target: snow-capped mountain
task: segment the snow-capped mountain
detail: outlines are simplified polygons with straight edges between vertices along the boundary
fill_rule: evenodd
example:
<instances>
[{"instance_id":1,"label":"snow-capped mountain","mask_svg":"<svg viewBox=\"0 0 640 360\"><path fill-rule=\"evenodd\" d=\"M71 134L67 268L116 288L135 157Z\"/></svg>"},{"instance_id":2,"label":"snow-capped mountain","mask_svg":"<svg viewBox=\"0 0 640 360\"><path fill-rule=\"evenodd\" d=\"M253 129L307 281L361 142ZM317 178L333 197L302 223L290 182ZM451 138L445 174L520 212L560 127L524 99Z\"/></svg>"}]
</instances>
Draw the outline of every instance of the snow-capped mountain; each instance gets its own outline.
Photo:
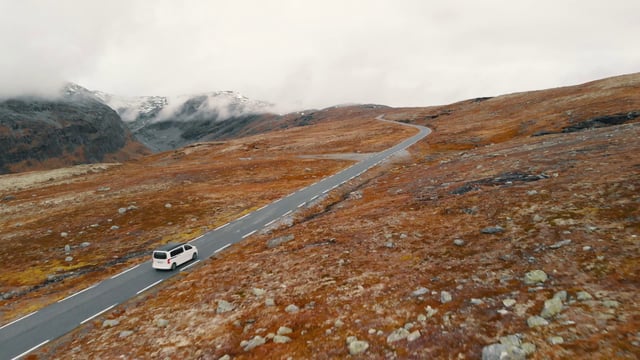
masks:
<instances>
[{"instance_id":1,"label":"snow-capped mountain","mask_svg":"<svg viewBox=\"0 0 640 360\"><path fill-rule=\"evenodd\" d=\"M221 91L179 96L137 96L129 97L110 94L100 91L92 91L70 82L63 90L65 97L95 99L105 104L117 112L135 137L153 151L163 151L177 148L198 141L221 137L221 135L233 135L235 129L246 125L261 114L270 113L273 105L264 101L252 100L234 91ZM231 120L235 123L226 123Z\"/></svg>"}]
</instances>

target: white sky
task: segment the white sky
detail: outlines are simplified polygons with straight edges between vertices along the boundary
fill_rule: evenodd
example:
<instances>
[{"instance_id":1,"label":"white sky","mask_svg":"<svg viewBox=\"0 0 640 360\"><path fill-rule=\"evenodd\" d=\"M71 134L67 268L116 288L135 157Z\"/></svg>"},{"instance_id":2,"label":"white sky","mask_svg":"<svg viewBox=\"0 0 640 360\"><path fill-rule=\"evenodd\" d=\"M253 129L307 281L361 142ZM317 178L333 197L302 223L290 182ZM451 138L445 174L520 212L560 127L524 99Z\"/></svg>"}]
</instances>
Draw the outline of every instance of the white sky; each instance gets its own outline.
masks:
<instances>
[{"instance_id":1,"label":"white sky","mask_svg":"<svg viewBox=\"0 0 640 360\"><path fill-rule=\"evenodd\" d=\"M299 109L349 103L376 103L397 106L422 106L448 103L469 98L576 84L605 77L640 71L640 0L578 1L552 0L459 0L441 1L419 0L216 0L203 1L122 0L41 0L0 0L0 96L29 93L46 93L65 79L89 88L122 95L176 95L219 90L236 90L249 97Z\"/></svg>"}]
</instances>

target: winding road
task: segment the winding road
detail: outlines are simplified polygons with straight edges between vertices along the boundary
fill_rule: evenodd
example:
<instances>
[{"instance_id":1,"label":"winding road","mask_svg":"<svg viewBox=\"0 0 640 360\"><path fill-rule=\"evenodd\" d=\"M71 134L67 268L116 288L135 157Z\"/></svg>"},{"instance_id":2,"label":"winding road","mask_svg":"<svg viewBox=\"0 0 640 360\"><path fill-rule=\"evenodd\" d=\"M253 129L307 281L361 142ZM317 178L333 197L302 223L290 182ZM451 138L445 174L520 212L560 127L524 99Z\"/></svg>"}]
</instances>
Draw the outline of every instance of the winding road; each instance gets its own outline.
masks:
<instances>
[{"instance_id":1,"label":"winding road","mask_svg":"<svg viewBox=\"0 0 640 360\"><path fill-rule=\"evenodd\" d=\"M202 260L198 260L185 264L175 272L162 272L152 269L150 260L139 264L50 305L13 321L0 327L0 360L21 358L79 326L96 318L124 302L146 291L182 271L186 271ZM191 241L198 248L200 259L205 259L218 253L261 230L350 180L359 176L397 152L404 150L430 134L430 129L418 125L402 124L419 129L419 133L384 151L376 153L344 170L276 201L268 205L209 232ZM381 114L376 120L386 121ZM403 123L391 122L398 125Z\"/></svg>"}]
</instances>

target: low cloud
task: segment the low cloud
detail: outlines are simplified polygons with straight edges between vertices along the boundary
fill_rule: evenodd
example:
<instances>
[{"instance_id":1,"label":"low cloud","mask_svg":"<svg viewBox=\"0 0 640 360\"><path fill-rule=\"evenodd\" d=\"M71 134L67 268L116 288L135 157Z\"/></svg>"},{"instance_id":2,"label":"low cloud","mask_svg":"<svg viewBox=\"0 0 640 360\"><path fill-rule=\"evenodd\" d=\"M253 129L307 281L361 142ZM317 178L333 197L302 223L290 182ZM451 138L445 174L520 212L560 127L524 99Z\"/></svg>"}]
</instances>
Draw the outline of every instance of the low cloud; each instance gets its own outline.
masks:
<instances>
[{"instance_id":1,"label":"low cloud","mask_svg":"<svg viewBox=\"0 0 640 360\"><path fill-rule=\"evenodd\" d=\"M252 98L278 104L278 111L318 108L344 103L376 103L397 106L411 106L441 104L474 97L574 84L614 75L640 71L640 47L631 46L640 32L640 1L611 0L604 6L597 0L572 1L526 0L516 2L459 0L434 4L420 0L369 0L305 2L287 0L218 2L194 0L185 5L169 0L115 0L106 2L55 0L0 1L0 42L5 50L0 58L0 96L52 93L65 81L72 81L94 89L125 96L150 95L173 96L224 90L238 91Z\"/></svg>"}]
</instances>

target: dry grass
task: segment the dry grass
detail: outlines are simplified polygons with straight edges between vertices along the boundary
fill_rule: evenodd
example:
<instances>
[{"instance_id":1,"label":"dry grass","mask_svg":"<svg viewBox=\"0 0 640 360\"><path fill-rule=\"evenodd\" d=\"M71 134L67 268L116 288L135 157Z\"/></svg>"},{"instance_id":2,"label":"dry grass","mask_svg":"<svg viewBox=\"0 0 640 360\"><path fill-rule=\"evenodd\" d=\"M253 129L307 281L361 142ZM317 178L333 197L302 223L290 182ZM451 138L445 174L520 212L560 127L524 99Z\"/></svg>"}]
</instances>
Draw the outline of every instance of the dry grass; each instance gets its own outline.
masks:
<instances>
[{"instance_id":1,"label":"dry grass","mask_svg":"<svg viewBox=\"0 0 640 360\"><path fill-rule=\"evenodd\" d=\"M163 283L176 294L171 299L161 296L162 288L145 294L103 316L120 319L118 327L102 328L99 319L40 349L42 358L159 358L164 357L216 359L227 353L235 359L350 358L345 341L349 335L370 343L362 358L479 358L483 347L506 335L518 333L537 347L533 359L590 358L639 358L640 316L636 300L639 288L640 224L640 166L635 155L640 151L640 124L634 123L572 133L530 137L539 130L554 131L594 116L640 110L639 74L575 87L512 95L479 102L469 101L442 107L385 110L386 118L427 124L435 130L430 137L410 149L410 156L395 159L336 190L320 203L295 215L296 223L253 236L190 272ZM563 289L570 295L564 310L545 327L529 329L525 319L541 312L544 301ZM292 328L291 342L279 345L271 341L251 351L243 351L241 341L276 332L281 325ZM389 343L385 339L393 330L406 326L421 332L418 340ZM545 270L550 279L538 288L524 285L523 274L533 269ZM497 181L504 174L546 175L538 181ZM304 176L295 171L280 185L292 189L306 184ZM294 240L269 249L266 240L292 234ZM219 299L233 303L234 311L216 314ZM504 232L493 235L481 234L481 228L502 225ZM595 296L593 301L576 301L577 292L584 290ZM546 340L552 335L563 336L564 344L552 345ZM452 302L440 303L440 291L451 292ZM254 202L225 213L229 217L253 206ZM283 311L289 303L301 307L297 314ZM166 329L154 325L159 317L170 321ZM568 238L572 243L555 249L550 246ZM411 296L421 286L430 290L422 296ZM201 214L199 218L218 223L218 217ZM502 304L505 298L517 301L511 308ZM134 331L129 337L119 338L122 330ZM273 298L276 306L265 306L265 298ZM617 300L618 307L607 307L607 300ZM291 149L308 155L318 150ZM455 238L465 240L463 247L454 245ZM265 295L256 295L254 288L264 289ZM482 304L472 305L471 299L482 299ZM282 195L274 190L269 199ZM473 185L466 193L457 190ZM205 196L197 190L191 196ZM260 167L257 153L252 157ZM264 186L275 180L266 178Z\"/></svg>"},{"instance_id":2,"label":"dry grass","mask_svg":"<svg viewBox=\"0 0 640 360\"><path fill-rule=\"evenodd\" d=\"M331 122L225 142L196 144L180 150L158 154L117 166L103 164L2 176L0 180L0 199L9 199L1 202L0 239L0 256L6 258L20 252L21 261L6 263L0 277L0 293L16 293L12 298L2 301L1 318L7 321L33 308L32 303L42 304L65 297L70 292L145 259L149 250L161 243L190 239L348 166L352 162L327 159L299 158L299 154L317 154L331 152L374 152L391 145L412 134L414 130L365 119L353 118L346 122ZM73 261L66 262L65 245L71 245ZM360 141L363 131L371 135L366 141ZM129 209L122 214L118 209Z\"/></svg>"}]
</instances>

